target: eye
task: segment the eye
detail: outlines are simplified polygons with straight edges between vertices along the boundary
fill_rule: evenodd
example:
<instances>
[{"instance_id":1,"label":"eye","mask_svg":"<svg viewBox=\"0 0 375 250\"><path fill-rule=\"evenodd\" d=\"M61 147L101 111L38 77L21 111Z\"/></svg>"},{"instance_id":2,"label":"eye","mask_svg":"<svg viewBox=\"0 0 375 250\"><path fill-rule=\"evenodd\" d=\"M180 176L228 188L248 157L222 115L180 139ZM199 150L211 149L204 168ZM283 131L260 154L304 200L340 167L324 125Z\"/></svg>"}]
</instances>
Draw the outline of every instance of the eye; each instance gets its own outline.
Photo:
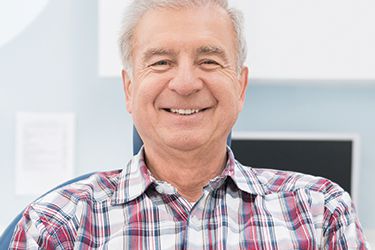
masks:
<instances>
[{"instance_id":1,"label":"eye","mask_svg":"<svg viewBox=\"0 0 375 250\"><path fill-rule=\"evenodd\" d=\"M163 71L167 70L172 66L172 62L168 60L160 60L155 62L154 62L148 65L147 67L148 67L156 71Z\"/></svg>"},{"instance_id":2,"label":"eye","mask_svg":"<svg viewBox=\"0 0 375 250\"><path fill-rule=\"evenodd\" d=\"M210 59L204 59L206 60L202 60L200 64L202 68L207 70L211 70L223 67L221 65L221 64L214 60Z\"/></svg>"},{"instance_id":3,"label":"eye","mask_svg":"<svg viewBox=\"0 0 375 250\"><path fill-rule=\"evenodd\" d=\"M166 60L163 60L156 62L150 65L153 66L162 66L169 65L169 62Z\"/></svg>"},{"instance_id":4,"label":"eye","mask_svg":"<svg viewBox=\"0 0 375 250\"><path fill-rule=\"evenodd\" d=\"M214 64L218 65L218 63L216 61L212 60L205 60L204 59L203 64Z\"/></svg>"}]
</instances>

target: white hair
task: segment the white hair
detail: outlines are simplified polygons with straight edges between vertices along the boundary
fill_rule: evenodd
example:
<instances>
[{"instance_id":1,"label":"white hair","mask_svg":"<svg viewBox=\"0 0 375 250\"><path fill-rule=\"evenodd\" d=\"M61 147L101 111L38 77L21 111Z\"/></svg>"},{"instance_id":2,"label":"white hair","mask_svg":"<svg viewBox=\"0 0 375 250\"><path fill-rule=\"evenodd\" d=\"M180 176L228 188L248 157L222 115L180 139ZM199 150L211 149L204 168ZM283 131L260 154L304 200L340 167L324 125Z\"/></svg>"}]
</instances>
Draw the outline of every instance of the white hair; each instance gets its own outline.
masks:
<instances>
[{"instance_id":1,"label":"white hair","mask_svg":"<svg viewBox=\"0 0 375 250\"><path fill-rule=\"evenodd\" d=\"M127 70L130 75L132 74L132 65L131 61L135 28L140 20L147 11L159 8L163 9L167 8L176 9L198 7L204 6L210 4L222 7L227 13L230 18L236 35L235 39L236 43L237 60L236 65L237 73L240 74L243 65L246 58L247 50L246 41L243 29L243 16L241 12L236 9L228 7L228 0L133 0L124 13L120 31L119 40L120 54L124 69Z\"/></svg>"}]
</instances>

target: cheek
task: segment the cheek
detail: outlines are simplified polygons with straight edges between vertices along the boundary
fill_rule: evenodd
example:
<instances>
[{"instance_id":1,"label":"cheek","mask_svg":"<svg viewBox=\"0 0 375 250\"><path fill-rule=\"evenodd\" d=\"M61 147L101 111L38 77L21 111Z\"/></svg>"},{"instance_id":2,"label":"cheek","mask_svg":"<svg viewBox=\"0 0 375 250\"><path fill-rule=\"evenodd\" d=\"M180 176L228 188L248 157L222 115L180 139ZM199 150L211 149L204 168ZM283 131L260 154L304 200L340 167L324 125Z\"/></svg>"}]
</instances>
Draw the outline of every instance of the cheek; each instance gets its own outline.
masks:
<instances>
[{"instance_id":1,"label":"cheek","mask_svg":"<svg viewBox=\"0 0 375 250\"><path fill-rule=\"evenodd\" d=\"M155 104L155 103L162 92L164 88L165 84L165 79L163 79L159 77L148 77L144 79L141 79L143 80L137 82L138 84L134 89L133 105L133 109L139 109L140 111L141 112L147 110L151 108L154 108Z\"/></svg>"},{"instance_id":2,"label":"cheek","mask_svg":"<svg viewBox=\"0 0 375 250\"><path fill-rule=\"evenodd\" d=\"M207 85L213 95L220 101L220 100L226 102L224 103L229 103L232 105L238 105L238 101L240 100L241 94L239 81L235 78L233 76L224 74L219 74L221 75L212 75L211 77L204 79L208 84Z\"/></svg>"}]
</instances>

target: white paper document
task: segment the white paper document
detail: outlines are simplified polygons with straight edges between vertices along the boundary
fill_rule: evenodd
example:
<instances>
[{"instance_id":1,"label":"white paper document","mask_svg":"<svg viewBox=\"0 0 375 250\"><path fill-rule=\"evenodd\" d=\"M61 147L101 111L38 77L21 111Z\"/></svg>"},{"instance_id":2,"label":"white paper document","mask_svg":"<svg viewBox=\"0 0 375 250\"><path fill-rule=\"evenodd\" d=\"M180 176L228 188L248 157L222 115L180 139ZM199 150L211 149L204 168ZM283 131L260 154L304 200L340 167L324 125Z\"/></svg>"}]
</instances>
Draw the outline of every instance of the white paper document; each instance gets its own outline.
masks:
<instances>
[{"instance_id":1,"label":"white paper document","mask_svg":"<svg viewBox=\"0 0 375 250\"><path fill-rule=\"evenodd\" d=\"M63 182L72 178L73 174L74 138L75 118L74 113L27 113L21 112L16 114L16 194L21 195L40 195Z\"/></svg>"}]
</instances>

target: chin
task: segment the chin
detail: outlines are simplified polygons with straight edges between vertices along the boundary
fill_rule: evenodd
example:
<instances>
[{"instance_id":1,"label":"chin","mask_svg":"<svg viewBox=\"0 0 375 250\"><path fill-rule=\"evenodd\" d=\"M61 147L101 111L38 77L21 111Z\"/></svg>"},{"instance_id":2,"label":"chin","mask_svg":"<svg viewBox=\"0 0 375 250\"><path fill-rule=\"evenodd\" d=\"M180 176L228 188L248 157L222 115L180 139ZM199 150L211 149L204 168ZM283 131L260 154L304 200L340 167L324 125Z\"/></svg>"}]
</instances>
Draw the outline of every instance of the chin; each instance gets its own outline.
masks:
<instances>
[{"instance_id":1,"label":"chin","mask_svg":"<svg viewBox=\"0 0 375 250\"><path fill-rule=\"evenodd\" d=\"M174 149L182 151L190 151L199 148L204 145L204 138L200 138L196 136L179 136L175 137L169 138L168 139L165 144Z\"/></svg>"}]
</instances>

